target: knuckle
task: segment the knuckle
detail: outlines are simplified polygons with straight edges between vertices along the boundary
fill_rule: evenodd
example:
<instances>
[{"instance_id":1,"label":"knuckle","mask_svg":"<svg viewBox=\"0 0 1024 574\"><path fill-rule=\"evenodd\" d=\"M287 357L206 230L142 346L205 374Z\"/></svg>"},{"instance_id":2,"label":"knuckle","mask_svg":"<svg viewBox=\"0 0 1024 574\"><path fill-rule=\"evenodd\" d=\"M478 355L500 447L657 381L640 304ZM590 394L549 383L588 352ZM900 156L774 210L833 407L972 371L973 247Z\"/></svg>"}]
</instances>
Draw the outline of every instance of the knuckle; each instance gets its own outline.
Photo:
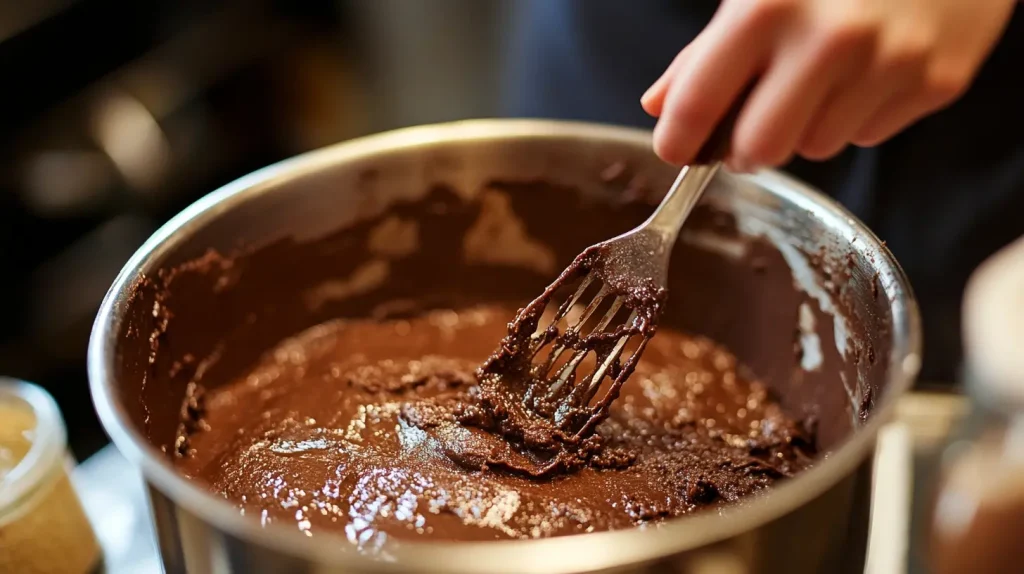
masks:
<instances>
[{"instance_id":1,"label":"knuckle","mask_svg":"<svg viewBox=\"0 0 1024 574\"><path fill-rule=\"evenodd\" d=\"M859 136L851 141L852 144L860 148L872 148L880 144L882 140L880 137L875 137Z\"/></svg>"},{"instance_id":2,"label":"knuckle","mask_svg":"<svg viewBox=\"0 0 1024 574\"><path fill-rule=\"evenodd\" d=\"M660 130L655 132L653 143L653 147L657 156L666 162L675 165L682 165L689 161L688 152L684 149L682 144L674 132Z\"/></svg>"},{"instance_id":3,"label":"knuckle","mask_svg":"<svg viewBox=\"0 0 1024 574\"><path fill-rule=\"evenodd\" d=\"M815 159L826 154L830 145L827 139L819 133L812 133L809 137L805 138L798 146L797 150L800 155L809 159Z\"/></svg>"},{"instance_id":4,"label":"knuckle","mask_svg":"<svg viewBox=\"0 0 1024 574\"><path fill-rule=\"evenodd\" d=\"M883 63L887 69L900 73L906 72L911 69L922 68L930 58L935 44L926 36L907 36L893 46L887 51Z\"/></svg>"},{"instance_id":5,"label":"knuckle","mask_svg":"<svg viewBox=\"0 0 1024 574\"><path fill-rule=\"evenodd\" d=\"M706 98L698 97L693 97L679 102L671 111L673 115L673 121L688 133L699 132L709 127L713 121L715 111L710 102Z\"/></svg>"},{"instance_id":6,"label":"knuckle","mask_svg":"<svg viewBox=\"0 0 1024 574\"><path fill-rule=\"evenodd\" d=\"M924 79L923 91L928 102L937 107L948 104L960 98L969 87L972 77L969 69L963 66L952 64L937 64L930 68Z\"/></svg>"},{"instance_id":7,"label":"knuckle","mask_svg":"<svg viewBox=\"0 0 1024 574\"><path fill-rule=\"evenodd\" d=\"M665 161L678 165L687 163L699 144L699 140L710 131L716 118L717 108L707 93L684 85L681 90L670 92L661 111L661 118L654 134L654 151Z\"/></svg>"},{"instance_id":8,"label":"knuckle","mask_svg":"<svg viewBox=\"0 0 1024 574\"><path fill-rule=\"evenodd\" d=\"M760 134L746 135L739 133L734 144L734 154L743 158L750 164L761 166L773 167L782 164L787 156L786 151L771 138Z\"/></svg>"},{"instance_id":9,"label":"knuckle","mask_svg":"<svg viewBox=\"0 0 1024 574\"><path fill-rule=\"evenodd\" d=\"M796 0L748 0L746 13L747 17L751 23L759 26L772 25L779 23L787 19L798 8Z\"/></svg>"},{"instance_id":10,"label":"knuckle","mask_svg":"<svg viewBox=\"0 0 1024 574\"><path fill-rule=\"evenodd\" d=\"M689 138L708 132L712 128L718 113L717 108L706 93L693 90L688 90L670 103L663 113L668 119L673 131L684 137Z\"/></svg>"},{"instance_id":11,"label":"knuckle","mask_svg":"<svg viewBox=\"0 0 1024 574\"><path fill-rule=\"evenodd\" d=\"M819 48L828 54L839 54L873 49L878 36L878 28L874 23L866 20L843 20L838 22L830 23L823 26L819 38Z\"/></svg>"},{"instance_id":12,"label":"knuckle","mask_svg":"<svg viewBox=\"0 0 1024 574\"><path fill-rule=\"evenodd\" d=\"M833 158L841 152L843 148L843 144L836 144L828 142L810 142L800 146L799 151L800 155L807 159L815 161L821 161Z\"/></svg>"}]
</instances>

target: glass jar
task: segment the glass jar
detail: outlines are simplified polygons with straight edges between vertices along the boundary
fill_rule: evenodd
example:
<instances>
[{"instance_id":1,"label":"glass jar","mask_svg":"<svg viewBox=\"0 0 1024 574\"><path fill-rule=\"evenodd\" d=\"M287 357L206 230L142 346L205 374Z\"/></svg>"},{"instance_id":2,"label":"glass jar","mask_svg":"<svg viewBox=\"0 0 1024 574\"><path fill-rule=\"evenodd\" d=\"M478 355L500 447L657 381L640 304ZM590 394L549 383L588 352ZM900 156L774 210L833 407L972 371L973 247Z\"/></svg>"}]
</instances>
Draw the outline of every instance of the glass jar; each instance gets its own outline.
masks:
<instances>
[{"instance_id":1,"label":"glass jar","mask_svg":"<svg viewBox=\"0 0 1024 574\"><path fill-rule=\"evenodd\" d=\"M1021 533L1024 526L1024 242L1023 238L991 257L972 276L964 299L963 320L965 355L966 389L971 406L969 415L943 452L936 492L930 519L929 562L934 574L969 572L973 574L1024 572L1024 540Z\"/></svg>"},{"instance_id":2,"label":"glass jar","mask_svg":"<svg viewBox=\"0 0 1024 574\"><path fill-rule=\"evenodd\" d=\"M67 451L65 425L57 406L50 395L37 386L0 377L0 572L44 574L85 574L95 570L100 560L99 545L68 475L73 463Z\"/></svg>"}]
</instances>

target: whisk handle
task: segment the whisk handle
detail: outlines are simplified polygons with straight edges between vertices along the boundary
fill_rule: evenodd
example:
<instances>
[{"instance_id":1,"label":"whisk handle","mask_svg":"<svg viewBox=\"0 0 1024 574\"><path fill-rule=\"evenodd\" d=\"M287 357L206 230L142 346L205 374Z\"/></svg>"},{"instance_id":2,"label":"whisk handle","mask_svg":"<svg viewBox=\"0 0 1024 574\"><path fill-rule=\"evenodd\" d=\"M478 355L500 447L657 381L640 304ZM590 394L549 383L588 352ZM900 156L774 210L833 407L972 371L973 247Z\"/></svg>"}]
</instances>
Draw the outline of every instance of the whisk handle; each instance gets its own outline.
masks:
<instances>
[{"instance_id":1,"label":"whisk handle","mask_svg":"<svg viewBox=\"0 0 1024 574\"><path fill-rule=\"evenodd\" d=\"M708 165L721 161L729 154L732 135L737 119L755 84L751 83L736 97L724 116L719 122L695 156L692 164Z\"/></svg>"}]
</instances>

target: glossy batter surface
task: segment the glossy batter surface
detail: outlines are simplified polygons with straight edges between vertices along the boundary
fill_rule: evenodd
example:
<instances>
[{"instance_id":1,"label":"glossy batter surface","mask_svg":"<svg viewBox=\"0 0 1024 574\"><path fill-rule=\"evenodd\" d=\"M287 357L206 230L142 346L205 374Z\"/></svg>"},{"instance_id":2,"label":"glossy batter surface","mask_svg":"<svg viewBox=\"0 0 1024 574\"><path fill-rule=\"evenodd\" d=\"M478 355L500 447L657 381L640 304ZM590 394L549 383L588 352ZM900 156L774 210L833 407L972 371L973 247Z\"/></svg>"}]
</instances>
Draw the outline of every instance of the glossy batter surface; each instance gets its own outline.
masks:
<instances>
[{"instance_id":1,"label":"glossy batter surface","mask_svg":"<svg viewBox=\"0 0 1024 574\"><path fill-rule=\"evenodd\" d=\"M373 550L391 537L475 540L546 537L639 526L734 501L770 487L776 481L807 468L814 454L813 429L786 417L761 384L751 380L730 353L707 340L660 328L595 436L599 444L583 468L569 474L539 479L489 469L485 461L508 443L481 430L458 422L460 415L479 400L475 370L504 334L514 309L489 307L460 311L440 311L412 319L376 322L340 321L321 325L282 343L245 377L207 393L198 388L185 412L188 432L180 444L179 469L237 504L242 512L264 522L287 522L310 536L336 530L365 550Z\"/></svg>"}]
</instances>

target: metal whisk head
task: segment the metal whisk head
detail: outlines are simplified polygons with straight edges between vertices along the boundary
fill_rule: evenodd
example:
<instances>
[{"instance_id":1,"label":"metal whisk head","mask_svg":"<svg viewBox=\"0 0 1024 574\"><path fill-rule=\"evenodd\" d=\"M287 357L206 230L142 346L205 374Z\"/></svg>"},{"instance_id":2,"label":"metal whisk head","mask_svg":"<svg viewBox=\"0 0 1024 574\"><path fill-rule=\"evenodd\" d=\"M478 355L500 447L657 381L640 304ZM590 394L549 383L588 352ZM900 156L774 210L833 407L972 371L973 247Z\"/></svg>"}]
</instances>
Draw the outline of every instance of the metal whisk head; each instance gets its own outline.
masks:
<instances>
[{"instance_id":1,"label":"metal whisk head","mask_svg":"<svg viewBox=\"0 0 1024 574\"><path fill-rule=\"evenodd\" d=\"M558 307L549 328L532 334L528 353L531 360L530 377L532 381L528 396L532 401L534 410L551 416L555 425L564 430L584 433L599 422L638 360L649 338L645 333L645 323L636 309L626 305L628 295L618 293L591 273L584 276L575 292ZM623 364L620 360L630 340L639 337L640 342ZM595 396L609 376L612 382L603 397L594 403ZM578 370L586 358L593 355L594 365L580 374ZM596 293L586 302L583 298L591 287L596 287ZM572 353L563 362L567 350ZM566 325L562 330L559 326L564 320Z\"/></svg>"},{"instance_id":2,"label":"metal whisk head","mask_svg":"<svg viewBox=\"0 0 1024 574\"><path fill-rule=\"evenodd\" d=\"M497 373L503 392L521 394L523 407L567 436L579 438L589 434L604 417L623 384L633 370L655 328L666 291L654 278L622 274L626 270L618 264L626 253L621 246L634 239L624 236L588 249L537 299L520 311L498 353L482 370L486 373ZM574 285L576 289L560 303L548 321L545 312L557 295Z\"/></svg>"}]
</instances>

